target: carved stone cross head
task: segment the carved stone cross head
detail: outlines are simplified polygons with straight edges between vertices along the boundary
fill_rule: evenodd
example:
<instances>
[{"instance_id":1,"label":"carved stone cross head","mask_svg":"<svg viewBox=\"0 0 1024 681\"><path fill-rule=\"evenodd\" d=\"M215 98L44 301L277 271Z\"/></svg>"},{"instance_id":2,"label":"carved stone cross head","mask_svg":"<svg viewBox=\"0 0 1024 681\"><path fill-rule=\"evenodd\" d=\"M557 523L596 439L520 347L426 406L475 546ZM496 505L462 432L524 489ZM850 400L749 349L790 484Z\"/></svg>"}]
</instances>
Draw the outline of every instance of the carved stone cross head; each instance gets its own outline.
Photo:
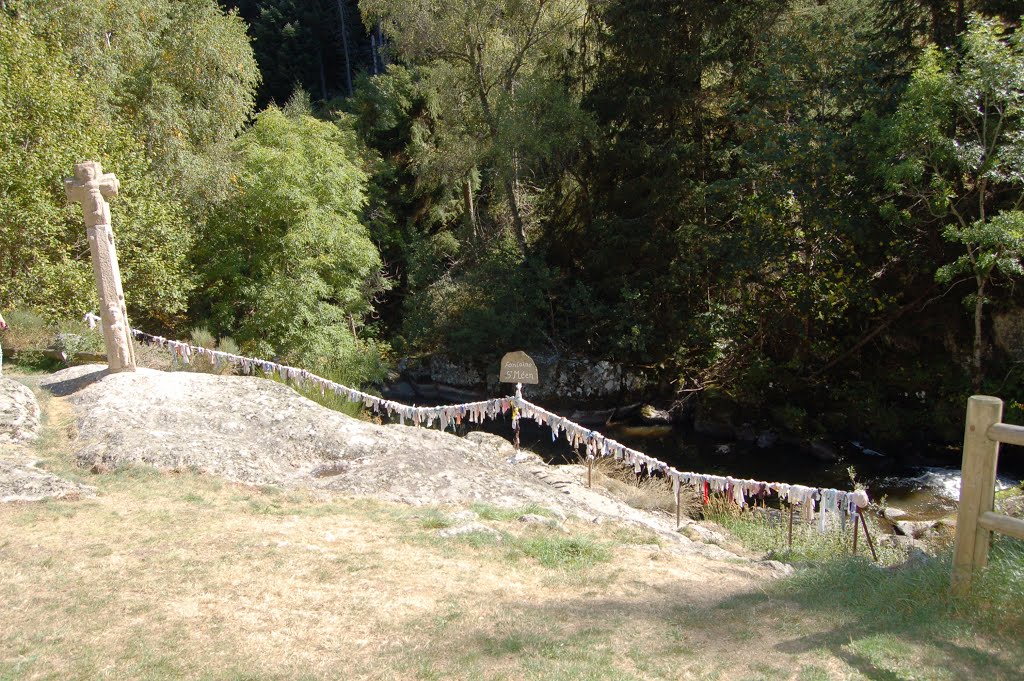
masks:
<instances>
[{"instance_id":1,"label":"carved stone cross head","mask_svg":"<svg viewBox=\"0 0 1024 681\"><path fill-rule=\"evenodd\" d=\"M75 165L74 177L65 179L64 183L67 196L70 201L81 203L86 226L91 228L103 224L109 225L111 223L109 206L105 199L117 195L119 190L119 180L111 173L104 174L100 163L95 161L88 161Z\"/></svg>"}]
</instances>

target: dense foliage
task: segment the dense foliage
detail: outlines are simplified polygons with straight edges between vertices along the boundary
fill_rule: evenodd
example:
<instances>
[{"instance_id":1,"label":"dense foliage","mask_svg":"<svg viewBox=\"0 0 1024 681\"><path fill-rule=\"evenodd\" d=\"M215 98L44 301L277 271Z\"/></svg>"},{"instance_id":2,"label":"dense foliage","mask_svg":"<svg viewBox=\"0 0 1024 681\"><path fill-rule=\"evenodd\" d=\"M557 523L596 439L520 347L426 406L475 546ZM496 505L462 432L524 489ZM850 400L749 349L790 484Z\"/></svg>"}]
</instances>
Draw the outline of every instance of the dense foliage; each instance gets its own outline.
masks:
<instances>
[{"instance_id":1,"label":"dense foliage","mask_svg":"<svg viewBox=\"0 0 1024 681\"><path fill-rule=\"evenodd\" d=\"M214 333L231 336L260 356L281 355L298 365L337 369L349 367L364 350L355 334L371 310L369 301L384 288L378 253L358 218L365 201L366 176L360 167L354 133L317 119L298 100L283 111L272 107L259 114L253 125L235 142L240 160L230 196L215 207L192 252L200 282L192 314L209 322Z\"/></svg>"},{"instance_id":2,"label":"dense foliage","mask_svg":"<svg viewBox=\"0 0 1024 681\"><path fill-rule=\"evenodd\" d=\"M204 324L254 350L335 367L354 361L363 377L386 342L402 354L451 353L481 366L512 346L657 367L671 392L740 403L804 435L849 427L897 437L914 430L954 437L963 395L973 387L1024 403L1024 312L1017 287L1024 250L1024 127L1024 46L1018 30L1024 3L1007 0L513 0L450 2L379 0L132 0L94 5L68 0L2 0L0 152L12 172L3 181L3 305L36 306L55 316L89 306L89 283L74 211L64 205L59 182L76 159L95 155L122 178L125 193L115 205L133 314L170 328Z\"/></svg>"}]
</instances>

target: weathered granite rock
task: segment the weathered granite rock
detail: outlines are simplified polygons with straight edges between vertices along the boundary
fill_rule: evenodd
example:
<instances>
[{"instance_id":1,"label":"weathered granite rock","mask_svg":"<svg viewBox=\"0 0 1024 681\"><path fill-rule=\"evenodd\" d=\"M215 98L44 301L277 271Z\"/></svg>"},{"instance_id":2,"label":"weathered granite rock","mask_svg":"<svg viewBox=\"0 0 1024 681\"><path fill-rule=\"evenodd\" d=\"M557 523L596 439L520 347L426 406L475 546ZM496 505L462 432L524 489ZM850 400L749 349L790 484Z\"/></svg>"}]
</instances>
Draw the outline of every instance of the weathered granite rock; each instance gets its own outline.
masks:
<instances>
[{"instance_id":1,"label":"weathered granite rock","mask_svg":"<svg viewBox=\"0 0 1024 681\"><path fill-rule=\"evenodd\" d=\"M571 516L599 521L612 519L651 529L677 552L735 561L739 557L721 547L691 540L675 530L673 519L635 509L599 490L585 487L586 468L578 465L548 466L533 454L516 464L501 454L508 450L490 436L459 437L436 430L396 425L378 426L323 408L280 383L257 378L141 369L133 373L109 373L99 365L68 368L40 382L43 388L66 396L75 410L81 446L77 454L81 466L101 470L125 464L149 465L162 470L192 469L243 483L295 486L367 496L417 505L485 503L511 509L537 504L561 519ZM699 538L716 539L713 533Z\"/></svg>"},{"instance_id":2,"label":"weathered granite rock","mask_svg":"<svg viewBox=\"0 0 1024 681\"><path fill-rule=\"evenodd\" d=\"M47 499L70 499L95 496L95 491L93 487L79 484L59 477L37 467L37 462L25 457L14 455L2 455L0 459L0 503L15 502L32 502Z\"/></svg>"},{"instance_id":3,"label":"weathered granite rock","mask_svg":"<svg viewBox=\"0 0 1024 681\"><path fill-rule=\"evenodd\" d=\"M558 527L558 522L552 518L537 514L523 514L516 519L521 523L539 525L550 527Z\"/></svg>"},{"instance_id":4,"label":"weathered granite rock","mask_svg":"<svg viewBox=\"0 0 1024 681\"><path fill-rule=\"evenodd\" d=\"M0 445L6 444L21 445L32 441L38 436L40 428L40 409L35 397L31 390L23 385L9 378L0 378Z\"/></svg>"},{"instance_id":5,"label":"weathered granite rock","mask_svg":"<svg viewBox=\"0 0 1024 681\"><path fill-rule=\"evenodd\" d=\"M501 534L498 530L478 522L471 522L466 524L448 528L442 529L437 532L438 536L444 538L450 538L464 536L470 534L482 534L491 536L500 542L501 538Z\"/></svg>"},{"instance_id":6,"label":"weathered granite rock","mask_svg":"<svg viewBox=\"0 0 1024 681\"><path fill-rule=\"evenodd\" d=\"M907 512L901 509L894 507L886 507L883 511L883 515L887 520L894 521L907 516Z\"/></svg>"},{"instance_id":7,"label":"weathered granite rock","mask_svg":"<svg viewBox=\"0 0 1024 681\"><path fill-rule=\"evenodd\" d=\"M509 457L515 455L516 451L514 446L509 440L498 435L481 431L475 431L467 434L464 439L479 446L482 450L491 451L498 457Z\"/></svg>"},{"instance_id":8,"label":"weathered granite rock","mask_svg":"<svg viewBox=\"0 0 1024 681\"><path fill-rule=\"evenodd\" d=\"M1024 308L1017 307L1006 311L994 313L992 317L992 324L993 334L996 346L1017 361L1024 359Z\"/></svg>"},{"instance_id":9,"label":"weathered granite rock","mask_svg":"<svg viewBox=\"0 0 1024 681\"><path fill-rule=\"evenodd\" d=\"M910 521L898 520L893 524L898 534L916 539L920 539L928 536L933 533L936 523L933 521Z\"/></svg>"}]
</instances>

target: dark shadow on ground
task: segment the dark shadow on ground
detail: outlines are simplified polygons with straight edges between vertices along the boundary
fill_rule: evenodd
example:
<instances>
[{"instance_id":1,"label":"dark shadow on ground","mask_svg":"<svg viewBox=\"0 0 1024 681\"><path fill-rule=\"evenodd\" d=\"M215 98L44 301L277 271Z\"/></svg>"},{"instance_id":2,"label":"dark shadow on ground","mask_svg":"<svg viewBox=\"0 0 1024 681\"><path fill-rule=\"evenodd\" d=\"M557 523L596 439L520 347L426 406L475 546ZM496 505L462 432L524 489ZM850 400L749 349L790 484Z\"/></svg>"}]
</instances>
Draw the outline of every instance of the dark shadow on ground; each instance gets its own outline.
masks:
<instances>
[{"instance_id":1,"label":"dark shadow on ground","mask_svg":"<svg viewBox=\"0 0 1024 681\"><path fill-rule=\"evenodd\" d=\"M109 369L104 365L84 365L64 370L54 374L43 377L38 384L40 388L58 397L64 397L75 393L102 379L110 373Z\"/></svg>"},{"instance_id":2,"label":"dark shadow on ground","mask_svg":"<svg viewBox=\"0 0 1024 681\"><path fill-rule=\"evenodd\" d=\"M938 560L923 568L885 569L863 562L846 567L811 568L790 578L767 584L763 590L741 593L719 599L692 583L667 584L657 595L634 596L591 592L576 599L552 604L509 601L500 621L471 625L457 632L459 647L472 657L494 658L496 651L513 652L524 661L548 657L556 650L567 659L593 657L595 642L614 640L635 631L636 651L615 649L614 656L631 655L642 678L683 678L677 675L736 674L743 678L803 678L803 667L842 662L859 678L882 681L922 678L1017 680L1024 665L1024 647L1020 642L1022 620L987 624L948 599L948 564Z\"/></svg>"}]
</instances>

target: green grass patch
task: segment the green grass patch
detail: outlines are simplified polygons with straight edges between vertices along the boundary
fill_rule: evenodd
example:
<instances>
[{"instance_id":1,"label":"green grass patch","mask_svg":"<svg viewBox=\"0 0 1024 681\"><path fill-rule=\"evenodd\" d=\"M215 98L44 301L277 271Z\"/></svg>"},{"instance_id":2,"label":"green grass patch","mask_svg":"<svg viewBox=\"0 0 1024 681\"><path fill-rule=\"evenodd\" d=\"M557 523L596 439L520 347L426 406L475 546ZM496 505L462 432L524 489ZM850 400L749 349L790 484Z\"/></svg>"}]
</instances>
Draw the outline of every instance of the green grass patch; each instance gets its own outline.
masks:
<instances>
[{"instance_id":1,"label":"green grass patch","mask_svg":"<svg viewBox=\"0 0 1024 681\"><path fill-rule=\"evenodd\" d=\"M542 534L510 539L510 547L507 557L511 560L517 560L522 557L534 559L546 568L561 570L584 570L612 559L612 552L607 545L585 536L569 536Z\"/></svg>"},{"instance_id":2,"label":"green grass patch","mask_svg":"<svg viewBox=\"0 0 1024 681\"><path fill-rule=\"evenodd\" d=\"M824 532L820 532L816 520L808 523L798 519L793 522L793 544L789 546L789 517L787 511L772 513L754 513L749 510L740 511L732 502L712 498L712 503L706 506L704 512L705 519L719 524L737 539L748 550L766 555L776 560L792 563L840 560L853 555L853 523L847 523L846 528L831 523ZM874 541L879 563L883 565L896 565L906 561L907 550L895 545L883 545L877 540L884 534L871 515L865 515ZM871 555L868 543L861 528L858 544L858 555Z\"/></svg>"},{"instance_id":3,"label":"green grass patch","mask_svg":"<svg viewBox=\"0 0 1024 681\"><path fill-rule=\"evenodd\" d=\"M503 538L501 535L497 535L491 532L479 531L474 531L459 535L455 538L458 542L478 549L482 548L495 546L502 542Z\"/></svg>"},{"instance_id":4,"label":"green grass patch","mask_svg":"<svg viewBox=\"0 0 1024 681\"><path fill-rule=\"evenodd\" d=\"M539 515L547 517L555 518L554 514L548 509L536 504L532 504L518 508L507 508L495 506L490 504L476 503L470 507L472 511L476 512L481 519L492 521L499 521L503 522L516 520L520 517L528 514Z\"/></svg>"},{"instance_id":5,"label":"green grass patch","mask_svg":"<svg viewBox=\"0 0 1024 681\"><path fill-rule=\"evenodd\" d=\"M654 531L630 525L616 527L611 534L611 538L614 542L625 545L664 545L661 539Z\"/></svg>"},{"instance_id":6,"label":"green grass patch","mask_svg":"<svg viewBox=\"0 0 1024 681\"><path fill-rule=\"evenodd\" d=\"M454 526L454 520L442 511L435 509L429 509L420 517L419 522L420 526L425 529L444 529Z\"/></svg>"}]
</instances>

